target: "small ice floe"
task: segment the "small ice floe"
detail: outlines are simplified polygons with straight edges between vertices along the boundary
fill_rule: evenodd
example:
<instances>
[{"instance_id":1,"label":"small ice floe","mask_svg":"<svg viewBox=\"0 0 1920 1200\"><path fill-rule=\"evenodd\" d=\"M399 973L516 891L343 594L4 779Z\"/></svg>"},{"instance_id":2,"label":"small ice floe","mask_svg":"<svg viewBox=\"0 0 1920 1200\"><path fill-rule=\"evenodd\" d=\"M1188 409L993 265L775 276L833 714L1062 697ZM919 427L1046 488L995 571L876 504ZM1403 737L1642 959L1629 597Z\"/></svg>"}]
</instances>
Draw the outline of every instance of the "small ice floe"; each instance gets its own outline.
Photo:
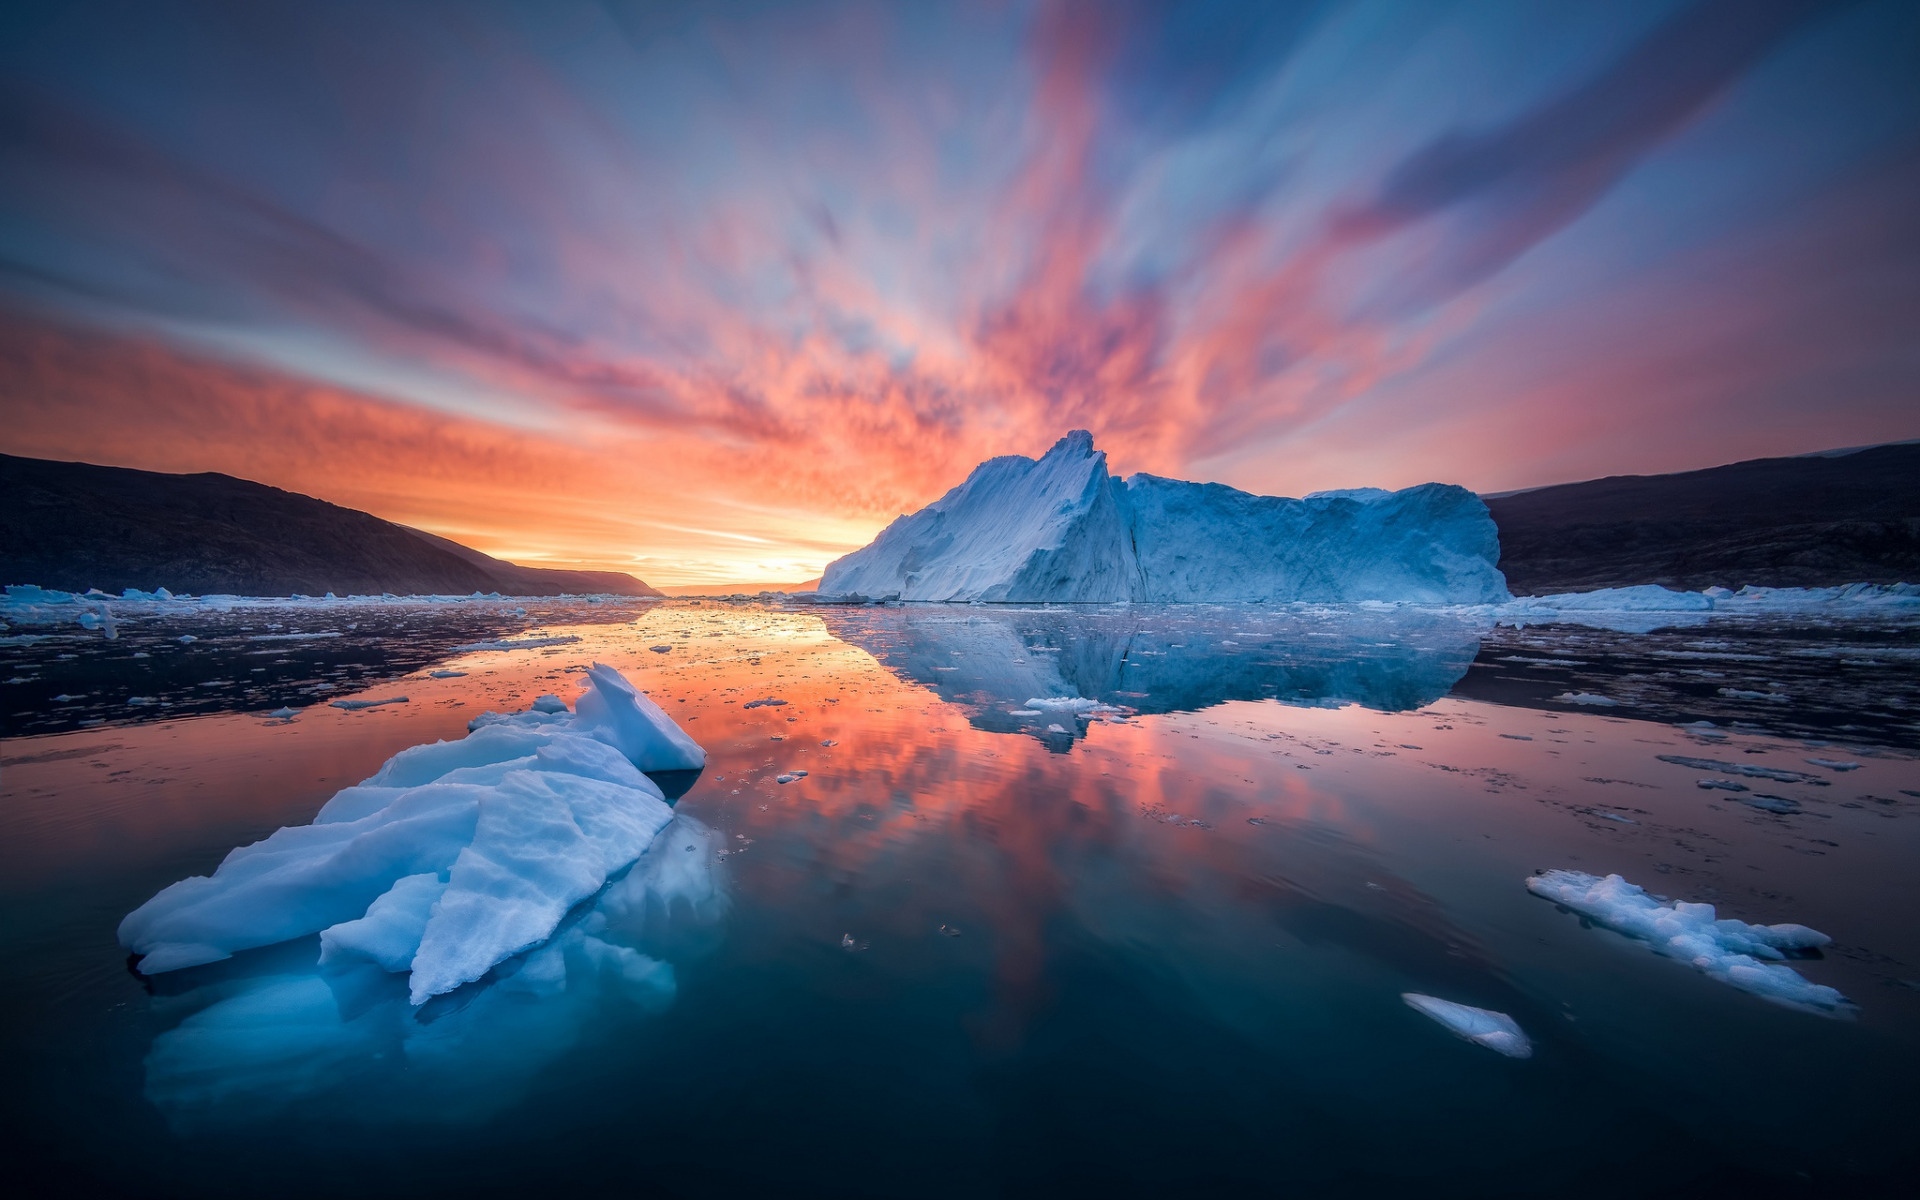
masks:
<instances>
[{"instance_id":1,"label":"small ice floe","mask_svg":"<svg viewBox=\"0 0 1920 1200\"><path fill-rule=\"evenodd\" d=\"M619 878L706 875L696 868L659 861L668 847L649 848L675 818L659 787L641 772L703 766L705 751L612 669L596 664L574 714L560 718L528 713L494 719L463 739L419 745L398 753L365 782L339 791L307 825L288 827L229 854L211 876L189 877L164 889L122 921L117 936L147 976L219 961L240 951L319 935L323 963L360 959L409 976L408 999L415 1006L485 976L501 963L549 942L573 908Z\"/></svg>"},{"instance_id":2,"label":"small ice floe","mask_svg":"<svg viewBox=\"0 0 1920 1200\"><path fill-rule=\"evenodd\" d=\"M1782 815L1796 814L1802 811L1798 802L1790 798L1761 793L1757 793L1750 797L1741 797L1742 802L1756 809Z\"/></svg>"},{"instance_id":3,"label":"small ice floe","mask_svg":"<svg viewBox=\"0 0 1920 1200\"><path fill-rule=\"evenodd\" d=\"M1656 760L1699 770L1712 771L1770 780L1775 782L1809 784L1815 786L1829 786L1829 780L1807 773L1746 763L1732 763L1718 760L1676 755L1656 755Z\"/></svg>"},{"instance_id":4,"label":"small ice floe","mask_svg":"<svg viewBox=\"0 0 1920 1200\"><path fill-rule=\"evenodd\" d=\"M1790 703L1793 697L1783 693L1754 691L1748 689L1726 688L1718 688L1718 694L1729 699L1751 701L1762 701L1774 703Z\"/></svg>"},{"instance_id":5,"label":"small ice floe","mask_svg":"<svg viewBox=\"0 0 1920 1200\"><path fill-rule=\"evenodd\" d=\"M336 700L329 703L331 707L352 711L358 711L388 705L410 703L409 698L404 696L376 699L352 699Z\"/></svg>"},{"instance_id":6,"label":"small ice floe","mask_svg":"<svg viewBox=\"0 0 1920 1200\"><path fill-rule=\"evenodd\" d=\"M336 639L345 636L339 631L322 631L315 632L273 633L269 634L249 635L246 640L256 642L304 641Z\"/></svg>"},{"instance_id":7,"label":"small ice floe","mask_svg":"<svg viewBox=\"0 0 1920 1200\"><path fill-rule=\"evenodd\" d=\"M456 648L456 652L465 652L491 650L512 650L538 648L577 643L582 639L574 635L553 635L549 636L532 636L517 638L493 639L463 645ZM525 615L523 609L519 615Z\"/></svg>"},{"instance_id":8,"label":"small ice floe","mask_svg":"<svg viewBox=\"0 0 1920 1200\"><path fill-rule=\"evenodd\" d=\"M776 777L775 782L779 784L786 784L797 781L807 776L808 772L803 770L778 774Z\"/></svg>"},{"instance_id":9,"label":"small ice floe","mask_svg":"<svg viewBox=\"0 0 1920 1200\"><path fill-rule=\"evenodd\" d=\"M956 926L942 923L939 927L939 932L948 937L958 937L962 935L962 931Z\"/></svg>"},{"instance_id":10,"label":"small ice floe","mask_svg":"<svg viewBox=\"0 0 1920 1200\"><path fill-rule=\"evenodd\" d=\"M1732 780L1709 778L1703 778L1696 781L1696 786L1701 789L1712 790L1722 790L1737 793L1747 792L1748 788L1744 785Z\"/></svg>"},{"instance_id":11,"label":"small ice floe","mask_svg":"<svg viewBox=\"0 0 1920 1200\"><path fill-rule=\"evenodd\" d=\"M531 711L544 714L564 713L568 711L566 703L555 694L544 694L537 697L531 705Z\"/></svg>"},{"instance_id":12,"label":"small ice floe","mask_svg":"<svg viewBox=\"0 0 1920 1200\"><path fill-rule=\"evenodd\" d=\"M653 652L662 654L670 652L673 647L669 644L650 645L649 650Z\"/></svg>"},{"instance_id":13,"label":"small ice floe","mask_svg":"<svg viewBox=\"0 0 1920 1200\"><path fill-rule=\"evenodd\" d=\"M1056 723L1052 723L1047 726L1047 732L1058 734L1066 734L1070 732L1064 727Z\"/></svg>"},{"instance_id":14,"label":"small ice floe","mask_svg":"<svg viewBox=\"0 0 1920 1200\"><path fill-rule=\"evenodd\" d=\"M468 673L464 671L449 669L437 669L429 672L429 677L434 679L465 678Z\"/></svg>"},{"instance_id":15,"label":"small ice floe","mask_svg":"<svg viewBox=\"0 0 1920 1200\"><path fill-rule=\"evenodd\" d=\"M821 740L819 744L824 748L830 748L835 746L838 744L836 740L831 739Z\"/></svg>"},{"instance_id":16,"label":"small ice floe","mask_svg":"<svg viewBox=\"0 0 1920 1200\"><path fill-rule=\"evenodd\" d=\"M180 644L186 645L191 644L199 640L195 635L189 634L184 634L175 639Z\"/></svg>"},{"instance_id":17,"label":"small ice floe","mask_svg":"<svg viewBox=\"0 0 1920 1200\"><path fill-rule=\"evenodd\" d=\"M1043 715L1042 711L1038 709L1026 708L1008 710L1009 715L1024 717L1030 717Z\"/></svg>"},{"instance_id":18,"label":"small ice floe","mask_svg":"<svg viewBox=\"0 0 1920 1200\"><path fill-rule=\"evenodd\" d=\"M1805 761L1810 764L1828 769L1837 772L1845 772L1860 769L1861 763L1852 761L1842 761L1816 757L1809 757Z\"/></svg>"},{"instance_id":19,"label":"small ice floe","mask_svg":"<svg viewBox=\"0 0 1920 1200\"><path fill-rule=\"evenodd\" d=\"M1503 733L1498 736L1506 739L1528 741L1534 740L1531 735L1524 735L1507 733Z\"/></svg>"},{"instance_id":20,"label":"small ice floe","mask_svg":"<svg viewBox=\"0 0 1920 1200\"><path fill-rule=\"evenodd\" d=\"M1512 1018L1501 1012L1460 1004L1417 993L1403 993L1402 998L1409 1006L1429 1017L1463 1039L1511 1058L1524 1059L1531 1057L1532 1049L1529 1039Z\"/></svg>"},{"instance_id":21,"label":"small ice floe","mask_svg":"<svg viewBox=\"0 0 1920 1200\"><path fill-rule=\"evenodd\" d=\"M748 710L763 707L788 705L788 700L767 697L747 702L742 707Z\"/></svg>"},{"instance_id":22,"label":"small ice floe","mask_svg":"<svg viewBox=\"0 0 1920 1200\"><path fill-rule=\"evenodd\" d=\"M1119 712L1119 708L1096 701L1079 697L1043 697L1026 700L1026 709L1050 712L1063 712L1079 714Z\"/></svg>"},{"instance_id":23,"label":"small ice floe","mask_svg":"<svg viewBox=\"0 0 1920 1200\"><path fill-rule=\"evenodd\" d=\"M130 707L138 707L151 706L157 703L156 697L147 696L132 696L127 699L126 705Z\"/></svg>"},{"instance_id":24,"label":"small ice floe","mask_svg":"<svg viewBox=\"0 0 1920 1200\"><path fill-rule=\"evenodd\" d=\"M851 933L845 933L840 942L840 947L845 951L851 953L868 949L869 943L863 940L857 941Z\"/></svg>"},{"instance_id":25,"label":"small ice floe","mask_svg":"<svg viewBox=\"0 0 1920 1200\"><path fill-rule=\"evenodd\" d=\"M298 715L299 710L287 706L283 706L266 714L268 718L283 721L290 721Z\"/></svg>"},{"instance_id":26,"label":"small ice floe","mask_svg":"<svg viewBox=\"0 0 1920 1200\"><path fill-rule=\"evenodd\" d=\"M1609 707L1618 706L1619 701L1603 695L1587 692L1565 692L1551 698L1557 702L1580 705Z\"/></svg>"},{"instance_id":27,"label":"small ice floe","mask_svg":"<svg viewBox=\"0 0 1920 1200\"><path fill-rule=\"evenodd\" d=\"M1709 977L1786 1007L1828 1016L1850 1016L1855 1009L1835 988L1813 983L1780 962L1791 952L1813 950L1831 943L1829 936L1798 924L1754 925L1731 919L1717 919L1714 905L1682 902L1661 903L1617 874L1599 877L1579 871L1550 870L1526 880L1527 890L1622 934L1648 942L1657 953L1683 961Z\"/></svg>"},{"instance_id":28,"label":"small ice floe","mask_svg":"<svg viewBox=\"0 0 1920 1200\"><path fill-rule=\"evenodd\" d=\"M1620 823L1638 825L1637 821L1620 814L1594 810L1593 815L1601 818Z\"/></svg>"}]
</instances>

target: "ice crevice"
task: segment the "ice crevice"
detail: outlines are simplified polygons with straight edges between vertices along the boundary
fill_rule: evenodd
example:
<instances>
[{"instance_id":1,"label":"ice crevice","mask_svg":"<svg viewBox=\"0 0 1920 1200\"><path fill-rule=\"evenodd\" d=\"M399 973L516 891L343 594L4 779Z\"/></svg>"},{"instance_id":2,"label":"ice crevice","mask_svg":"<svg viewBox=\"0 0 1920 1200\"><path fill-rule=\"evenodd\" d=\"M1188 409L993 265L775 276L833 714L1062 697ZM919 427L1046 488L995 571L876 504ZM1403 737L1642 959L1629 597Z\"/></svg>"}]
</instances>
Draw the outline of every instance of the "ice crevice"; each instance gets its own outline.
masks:
<instances>
[{"instance_id":1,"label":"ice crevice","mask_svg":"<svg viewBox=\"0 0 1920 1200\"><path fill-rule=\"evenodd\" d=\"M464 738L412 747L393 756L370 778L335 794L308 825L290 826L228 854L211 876L190 876L162 890L122 920L118 939L148 975L215 962L246 950L319 934L323 964L359 958L408 975L414 1005L484 977L493 967L548 940L569 912L638 860L674 815L661 790L645 773L703 767L705 751L615 669L596 663L585 673L589 685L571 712L547 698L527 712L477 717Z\"/></svg>"}]
</instances>

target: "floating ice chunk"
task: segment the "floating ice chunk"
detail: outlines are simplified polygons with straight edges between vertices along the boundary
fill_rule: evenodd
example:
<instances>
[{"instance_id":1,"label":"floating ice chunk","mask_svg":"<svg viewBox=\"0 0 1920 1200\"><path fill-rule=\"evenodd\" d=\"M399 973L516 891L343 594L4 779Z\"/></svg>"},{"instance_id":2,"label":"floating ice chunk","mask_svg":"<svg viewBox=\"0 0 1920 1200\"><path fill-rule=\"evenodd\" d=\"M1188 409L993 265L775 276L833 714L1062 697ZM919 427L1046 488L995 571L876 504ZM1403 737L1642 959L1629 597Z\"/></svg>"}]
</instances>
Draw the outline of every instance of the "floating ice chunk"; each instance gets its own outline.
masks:
<instances>
[{"instance_id":1,"label":"floating ice chunk","mask_svg":"<svg viewBox=\"0 0 1920 1200\"><path fill-rule=\"evenodd\" d=\"M596 662L586 670L593 687L575 702L578 723L617 748L642 771L690 770L705 767L706 752L649 698L635 689L618 671Z\"/></svg>"},{"instance_id":2,"label":"floating ice chunk","mask_svg":"<svg viewBox=\"0 0 1920 1200\"><path fill-rule=\"evenodd\" d=\"M1829 786L1829 780L1801 772L1746 763L1730 763L1725 761L1677 755L1656 755L1657 760L1694 769L1721 772L1771 780L1776 782L1810 784L1816 786Z\"/></svg>"},{"instance_id":3,"label":"floating ice chunk","mask_svg":"<svg viewBox=\"0 0 1920 1200\"><path fill-rule=\"evenodd\" d=\"M654 645L649 647L650 651L663 654L671 651L673 647L669 644Z\"/></svg>"},{"instance_id":4,"label":"floating ice chunk","mask_svg":"<svg viewBox=\"0 0 1920 1200\"><path fill-rule=\"evenodd\" d=\"M539 648L576 643L580 641L580 637L573 635L555 635L551 636L532 636L517 638L493 639L463 645L456 648L460 652L491 650L509 650ZM516 610L523 616L525 610Z\"/></svg>"},{"instance_id":5,"label":"floating ice chunk","mask_svg":"<svg viewBox=\"0 0 1920 1200\"><path fill-rule=\"evenodd\" d=\"M1586 692L1566 692L1552 697L1555 701L1563 703L1592 706L1612 707L1618 705L1619 701L1599 694Z\"/></svg>"},{"instance_id":6,"label":"floating ice chunk","mask_svg":"<svg viewBox=\"0 0 1920 1200\"><path fill-rule=\"evenodd\" d=\"M1696 781L1696 786L1702 789L1713 790L1722 790L1737 793L1745 792L1749 789L1744 785L1731 780L1708 778L1704 778Z\"/></svg>"},{"instance_id":7,"label":"floating ice chunk","mask_svg":"<svg viewBox=\"0 0 1920 1200\"><path fill-rule=\"evenodd\" d=\"M458 678L467 676L467 672L463 671L448 669L437 669L429 672L429 677L436 679Z\"/></svg>"},{"instance_id":8,"label":"floating ice chunk","mask_svg":"<svg viewBox=\"0 0 1920 1200\"><path fill-rule=\"evenodd\" d=\"M768 697L744 703L743 709L750 710L755 708L771 706L785 706L788 702L787 700Z\"/></svg>"},{"instance_id":9,"label":"floating ice chunk","mask_svg":"<svg viewBox=\"0 0 1920 1200\"><path fill-rule=\"evenodd\" d=\"M266 714L269 718L283 720L291 720L298 715L298 710L288 706L284 706Z\"/></svg>"},{"instance_id":10,"label":"floating ice chunk","mask_svg":"<svg viewBox=\"0 0 1920 1200\"><path fill-rule=\"evenodd\" d=\"M703 763L704 752L615 672L596 663L576 714L522 714L483 726L463 740L413 747L394 756L370 779L336 794L309 825L290 827L229 854L211 877L193 876L164 889L121 922L119 939L149 975L215 961L243 950L319 933L329 957L357 954L409 972L413 1004L480 978L497 964L548 939L567 911L639 857L673 815L658 787L640 772L646 760L670 769ZM419 919L427 883L419 875L447 882Z\"/></svg>"},{"instance_id":11,"label":"floating ice chunk","mask_svg":"<svg viewBox=\"0 0 1920 1200\"><path fill-rule=\"evenodd\" d=\"M388 705L410 703L409 698L404 696L376 699L353 699L337 700L330 702L331 707L352 711L358 711Z\"/></svg>"},{"instance_id":12,"label":"floating ice chunk","mask_svg":"<svg viewBox=\"0 0 1920 1200\"><path fill-rule=\"evenodd\" d=\"M1030 698L1026 703L1026 709L1055 712L1069 712L1077 714L1098 713L1114 713L1124 711L1116 707L1093 700L1076 697L1045 697L1043 698Z\"/></svg>"},{"instance_id":13,"label":"floating ice chunk","mask_svg":"<svg viewBox=\"0 0 1920 1200\"><path fill-rule=\"evenodd\" d=\"M1836 772L1845 772L1859 769L1861 763L1852 761L1843 761L1814 757L1809 757L1805 761L1812 765L1823 767Z\"/></svg>"},{"instance_id":14,"label":"floating ice chunk","mask_svg":"<svg viewBox=\"0 0 1920 1200\"><path fill-rule=\"evenodd\" d=\"M556 695L552 694L543 694L535 699L531 706L531 711L546 714L564 713L568 711L565 702Z\"/></svg>"},{"instance_id":15,"label":"floating ice chunk","mask_svg":"<svg viewBox=\"0 0 1920 1200\"><path fill-rule=\"evenodd\" d=\"M1774 703L1791 703L1792 697L1784 693L1770 692L1762 692L1748 689L1720 688L1718 694L1729 699L1755 701L1764 701Z\"/></svg>"},{"instance_id":16,"label":"floating ice chunk","mask_svg":"<svg viewBox=\"0 0 1920 1200\"><path fill-rule=\"evenodd\" d=\"M807 776L808 772L804 770L798 770L792 772L782 773L776 777L776 783L783 784L794 782Z\"/></svg>"},{"instance_id":17,"label":"floating ice chunk","mask_svg":"<svg viewBox=\"0 0 1920 1200\"><path fill-rule=\"evenodd\" d=\"M189 634L184 634L174 640L183 645L191 644L199 640L195 635Z\"/></svg>"},{"instance_id":18,"label":"floating ice chunk","mask_svg":"<svg viewBox=\"0 0 1920 1200\"><path fill-rule=\"evenodd\" d=\"M1780 962L1786 951L1810 950L1830 944L1828 936L1798 924L1754 925L1731 919L1717 919L1713 905L1682 902L1661 903L1617 874L1601 878L1579 871L1551 870L1526 880L1528 890L1618 932L1650 943L1655 952L1684 961L1709 977L1785 1006L1831 1016L1851 1015L1853 1005L1834 988L1813 983Z\"/></svg>"},{"instance_id":19,"label":"floating ice chunk","mask_svg":"<svg viewBox=\"0 0 1920 1200\"><path fill-rule=\"evenodd\" d=\"M1465 1005L1417 993L1403 993L1402 998L1408 1005L1442 1025L1461 1038L1511 1058L1524 1059L1531 1057L1532 1049L1530 1041L1514 1020L1505 1013Z\"/></svg>"}]
</instances>

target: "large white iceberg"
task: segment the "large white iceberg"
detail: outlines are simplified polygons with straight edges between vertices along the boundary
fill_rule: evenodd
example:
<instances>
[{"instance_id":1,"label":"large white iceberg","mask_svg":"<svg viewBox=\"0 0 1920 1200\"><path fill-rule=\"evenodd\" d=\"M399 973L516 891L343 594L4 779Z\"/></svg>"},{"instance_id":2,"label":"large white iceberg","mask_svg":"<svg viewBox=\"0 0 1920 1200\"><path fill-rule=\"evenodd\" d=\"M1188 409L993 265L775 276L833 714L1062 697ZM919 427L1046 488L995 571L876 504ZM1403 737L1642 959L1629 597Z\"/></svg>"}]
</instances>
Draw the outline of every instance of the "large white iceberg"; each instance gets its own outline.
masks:
<instances>
[{"instance_id":1,"label":"large white iceberg","mask_svg":"<svg viewBox=\"0 0 1920 1200\"><path fill-rule=\"evenodd\" d=\"M1198 484L1140 474L1123 481L1108 475L1105 458L1086 431L1074 431L1037 460L1011 455L984 462L960 485L926 508L893 521L871 544L827 566L821 592L895 597L910 601L1060 602L1407 602L1429 604L1489 604L1509 598L1498 560L1498 533L1483 501L1461 487L1432 483L1396 492L1368 489L1322 493L1299 499L1257 496L1218 484Z\"/></svg>"},{"instance_id":2,"label":"large white iceberg","mask_svg":"<svg viewBox=\"0 0 1920 1200\"><path fill-rule=\"evenodd\" d=\"M1573 870L1550 870L1527 879L1527 889L1611 929L1649 943L1656 952L1686 962L1709 977L1781 1005L1830 1016L1850 1016L1853 1005L1835 988L1813 983L1780 962L1788 952L1812 950L1830 944L1829 936L1799 924L1753 925L1733 919L1717 919L1713 905L1683 902L1661 903L1617 874L1600 877Z\"/></svg>"},{"instance_id":3,"label":"large white iceberg","mask_svg":"<svg viewBox=\"0 0 1920 1200\"><path fill-rule=\"evenodd\" d=\"M641 772L701 767L705 752L615 670L595 663L575 712L530 712L484 720L464 739L413 747L396 755L367 781L336 793L309 825L282 828L262 841L232 851L211 876L191 876L164 889L122 921L118 939L148 975L218 961L241 951L319 933L324 961L357 956L409 976L413 1004L482 978L492 967L548 939L568 912L637 860L673 815L659 787Z\"/></svg>"}]
</instances>

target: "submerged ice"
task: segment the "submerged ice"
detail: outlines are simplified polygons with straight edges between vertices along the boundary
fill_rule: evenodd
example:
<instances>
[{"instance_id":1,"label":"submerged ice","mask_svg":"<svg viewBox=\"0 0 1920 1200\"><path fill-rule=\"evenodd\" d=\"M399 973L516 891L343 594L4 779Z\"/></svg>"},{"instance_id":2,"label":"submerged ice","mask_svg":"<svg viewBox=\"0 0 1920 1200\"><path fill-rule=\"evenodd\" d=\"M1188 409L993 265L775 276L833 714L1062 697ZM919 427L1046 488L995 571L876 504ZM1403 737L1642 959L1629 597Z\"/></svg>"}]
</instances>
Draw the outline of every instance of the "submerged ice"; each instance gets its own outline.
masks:
<instances>
[{"instance_id":1,"label":"submerged ice","mask_svg":"<svg viewBox=\"0 0 1920 1200\"><path fill-rule=\"evenodd\" d=\"M414 1005L479 979L498 964L547 940L570 910L640 858L673 815L660 789L642 773L703 766L704 751L614 669L594 663L575 711L539 711L479 719L465 739L412 747L394 756L371 778L337 793L308 825L283 828L262 841L232 851L211 876L194 876L167 887L123 920L118 939L151 975L218 961L241 951L319 934L324 962L357 957L408 977Z\"/></svg>"},{"instance_id":2,"label":"submerged ice","mask_svg":"<svg viewBox=\"0 0 1920 1200\"><path fill-rule=\"evenodd\" d=\"M1505 1013L1466 1005L1418 993L1403 993L1402 998L1409 1006L1429 1017L1463 1039L1509 1057L1522 1059L1531 1057L1532 1049L1530 1041L1514 1020Z\"/></svg>"},{"instance_id":3,"label":"submerged ice","mask_svg":"<svg viewBox=\"0 0 1920 1200\"><path fill-rule=\"evenodd\" d=\"M1781 962L1790 952L1813 950L1831 943L1829 936L1799 924L1754 925L1732 919L1718 919L1713 905L1683 902L1662 903L1615 873L1602 878L1579 871L1551 870L1527 879L1528 890L1613 930L1649 943L1656 952L1682 961L1714 979L1782 1005L1826 1015L1848 1015L1853 1008L1837 989L1811 982Z\"/></svg>"},{"instance_id":4,"label":"submerged ice","mask_svg":"<svg viewBox=\"0 0 1920 1200\"><path fill-rule=\"evenodd\" d=\"M926 508L895 520L871 544L828 565L820 586L823 593L894 596L907 601L1068 602L1334 602L1389 601L1429 604L1488 604L1509 598L1498 560L1498 533L1483 501L1456 485L1426 484L1396 492L1368 489L1321 493L1299 499L1257 496L1228 487L1137 475L1123 481L1109 475L1089 433L1075 430L1039 459L1005 455L983 463L960 485Z\"/></svg>"}]
</instances>

